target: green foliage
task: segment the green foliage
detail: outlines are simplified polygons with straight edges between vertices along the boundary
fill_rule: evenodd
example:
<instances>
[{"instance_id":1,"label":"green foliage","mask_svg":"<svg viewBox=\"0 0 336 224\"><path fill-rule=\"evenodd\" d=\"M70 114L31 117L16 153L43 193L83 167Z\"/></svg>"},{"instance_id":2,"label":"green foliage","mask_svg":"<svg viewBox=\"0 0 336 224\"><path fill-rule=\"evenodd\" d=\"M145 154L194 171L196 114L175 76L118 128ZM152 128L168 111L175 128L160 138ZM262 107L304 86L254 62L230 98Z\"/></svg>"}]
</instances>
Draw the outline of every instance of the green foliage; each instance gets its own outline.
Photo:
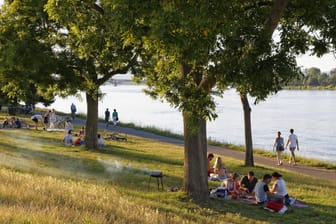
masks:
<instances>
[{"instance_id":1,"label":"green foliage","mask_svg":"<svg viewBox=\"0 0 336 224\"><path fill-rule=\"evenodd\" d=\"M47 1L7 1L1 8L0 23L2 24L0 30L0 75L1 91L12 101L17 102L22 101L29 103L43 102L47 104L53 101L55 80L51 76L56 67L55 60L55 55L51 47L44 40L48 35L49 29L46 23L47 16L43 9L43 4Z\"/></svg>"},{"instance_id":2,"label":"green foliage","mask_svg":"<svg viewBox=\"0 0 336 224\"><path fill-rule=\"evenodd\" d=\"M325 73L323 73L318 69L313 67L308 69L304 70L304 75L297 79L293 80L292 81L288 83L288 87L313 88L332 89L336 87L336 76L332 69L329 74Z\"/></svg>"}]
</instances>

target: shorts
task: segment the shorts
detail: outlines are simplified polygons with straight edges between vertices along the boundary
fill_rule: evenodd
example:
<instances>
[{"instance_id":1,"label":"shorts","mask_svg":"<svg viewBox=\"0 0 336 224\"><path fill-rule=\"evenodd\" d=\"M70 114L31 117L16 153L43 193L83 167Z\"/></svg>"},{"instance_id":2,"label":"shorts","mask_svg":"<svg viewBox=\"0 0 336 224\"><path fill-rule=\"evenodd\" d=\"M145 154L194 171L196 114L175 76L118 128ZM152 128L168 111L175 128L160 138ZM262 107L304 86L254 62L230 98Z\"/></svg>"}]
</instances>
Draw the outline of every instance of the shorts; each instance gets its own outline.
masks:
<instances>
[{"instance_id":1,"label":"shorts","mask_svg":"<svg viewBox=\"0 0 336 224\"><path fill-rule=\"evenodd\" d=\"M295 147L290 147L289 150L291 151L293 151L297 148Z\"/></svg>"},{"instance_id":2,"label":"shorts","mask_svg":"<svg viewBox=\"0 0 336 224\"><path fill-rule=\"evenodd\" d=\"M36 124L38 121L38 119L34 117L33 119L32 117L32 122L33 120Z\"/></svg>"},{"instance_id":3,"label":"shorts","mask_svg":"<svg viewBox=\"0 0 336 224\"><path fill-rule=\"evenodd\" d=\"M276 151L284 151L284 147L282 146L278 146L276 149Z\"/></svg>"}]
</instances>

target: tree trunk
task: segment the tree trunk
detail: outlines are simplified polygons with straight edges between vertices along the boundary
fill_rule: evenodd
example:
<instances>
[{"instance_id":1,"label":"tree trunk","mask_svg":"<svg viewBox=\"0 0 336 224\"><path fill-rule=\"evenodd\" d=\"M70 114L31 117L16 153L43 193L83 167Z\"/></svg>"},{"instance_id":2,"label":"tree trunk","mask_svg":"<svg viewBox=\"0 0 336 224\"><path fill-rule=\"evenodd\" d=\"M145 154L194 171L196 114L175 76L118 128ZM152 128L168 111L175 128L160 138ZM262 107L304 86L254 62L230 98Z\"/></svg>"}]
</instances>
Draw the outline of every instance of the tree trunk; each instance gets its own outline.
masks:
<instances>
[{"instance_id":1,"label":"tree trunk","mask_svg":"<svg viewBox=\"0 0 336 224\"><path fill-rule=\"evenodd\" d=\"M248 99L246 94L240 94L240 98L243 106L244 114L244 122L245 140L245 144L246 148L245 155L245 166L254 166L253 151L252 135L251 122L251 109L249 104Z\"/></svg>"},{"instance_id":2,"label":"tree trunk","mask_svg":"<svg viewBox=\"0 0 336 224\"><path fill-rule=\"evenodd\" d=\"M191 198L198 202L206 201L208 198L208 188L207 165L207 153L206 130L206 121L195 116L189 112L183 112L184 130L184 149L185 153L184 158L184 179L183 188Z\"/></svg>"},{"instance_id":3,"label":"tree trunk","mask_svg":"<svg viewBox=\"0 0 336 224\"><path fill-rule=\"evenodd\" d=\"M91 94L86 93L87 107L87 118L86 122L85 141L85 145L86 149L98 149L97 141L98 123L98 98L90 95Z\"/></svg>"}]
</instances>

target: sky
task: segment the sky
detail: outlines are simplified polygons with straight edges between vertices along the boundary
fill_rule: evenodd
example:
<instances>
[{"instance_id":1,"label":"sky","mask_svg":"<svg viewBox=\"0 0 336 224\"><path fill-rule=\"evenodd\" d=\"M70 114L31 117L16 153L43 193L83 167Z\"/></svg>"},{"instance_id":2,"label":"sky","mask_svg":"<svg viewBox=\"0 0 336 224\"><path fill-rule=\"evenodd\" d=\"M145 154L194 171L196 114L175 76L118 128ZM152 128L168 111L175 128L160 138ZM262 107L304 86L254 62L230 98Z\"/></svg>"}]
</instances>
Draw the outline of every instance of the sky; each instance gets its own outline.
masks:
<instances>
[{"instance_id":1,"label":"sky","mask_svg":"<svg viewBox=\"0 0 336 224\"><path fill-rule=\"evenodd\" d=\"M302 68L308 68L315 67L319 68L322 72L329 72L331 69L336 68L336 55L331 54L327 54L320 58L313 56L305 55L297 57L297 62L298 66L302 66ZM0 7L3 3L3 0L0 0Z\"/></svg>"},{"instance_id":2,"label":"sky","mask_svg":"<svg viewBox=\"0 0 336 224\"><path fill-rule=\"evenodd\" d=\"M336 55L331 54L327 54L320 58L319 58L315 56L304 55L299 57L297 57L297 63L298 65L303 67L304 68L308 68L315 67L319 68L322 72L328 72L334 68L336 68Z\"/></svg>"}]
</instances>

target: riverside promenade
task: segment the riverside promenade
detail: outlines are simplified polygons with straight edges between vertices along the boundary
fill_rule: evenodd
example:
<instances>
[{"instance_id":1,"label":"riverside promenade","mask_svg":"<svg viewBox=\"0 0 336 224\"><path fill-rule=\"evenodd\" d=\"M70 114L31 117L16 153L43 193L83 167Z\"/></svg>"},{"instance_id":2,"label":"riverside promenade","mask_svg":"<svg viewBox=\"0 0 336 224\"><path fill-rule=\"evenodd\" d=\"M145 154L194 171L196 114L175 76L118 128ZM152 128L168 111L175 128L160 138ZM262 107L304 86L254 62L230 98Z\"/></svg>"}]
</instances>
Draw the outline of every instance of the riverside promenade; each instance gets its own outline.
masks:
<instances>
[{"instance_id":1,"label":"riverside promenade","mask_svg":"<svg viewBox=\"0 0 336 224\"><path fill-rule=\"evenodd\" d=\"M296 166L289 165L285 160L283 166L276 166L275 158L269 158L254 154L254 166L262 166L273 167L276 171L286 170L304 175L311 176L320 179L336 181L336 173L335 171L319 168L299 164ZM117 127L109 126L107 129L104 122L100 122L98 127L107 131L116 132L140 137L159 141L167 143L179 145L183 146L184 142L182 140L174 138L162 136L144 131L131 128L116 126ZM208 145L207 147L208 153L213 153L221 156L226 158L230 158L244 161L245 157L245 153L240 151L214 146ZM85 124L85 120L76 118L74 122L83 125Z\"/></svg>"}]
</instances>

